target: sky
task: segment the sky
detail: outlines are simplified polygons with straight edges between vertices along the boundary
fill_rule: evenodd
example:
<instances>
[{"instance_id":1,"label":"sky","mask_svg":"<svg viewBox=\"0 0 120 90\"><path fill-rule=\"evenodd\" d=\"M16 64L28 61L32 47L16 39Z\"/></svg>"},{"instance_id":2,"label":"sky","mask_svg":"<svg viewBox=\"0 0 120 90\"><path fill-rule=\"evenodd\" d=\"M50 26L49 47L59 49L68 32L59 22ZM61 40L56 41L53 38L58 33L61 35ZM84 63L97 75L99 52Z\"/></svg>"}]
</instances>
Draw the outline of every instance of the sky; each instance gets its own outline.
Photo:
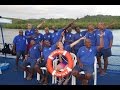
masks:
<instances>
[{"instance_id":1,"label":"sky","mask_svg":"<svg viewBox=\"0 0 120 90\"><path fill-rule=\"evenodd\" d=\"M48 18L46 19L53 18L72 18L76 19L77 18L81 18L87 15L96 15L100 14L105 15L120 16L120 5L0 5L0 16L5 17L17 18L24 19L33 19Z\"/></svg>"}]
</instances>

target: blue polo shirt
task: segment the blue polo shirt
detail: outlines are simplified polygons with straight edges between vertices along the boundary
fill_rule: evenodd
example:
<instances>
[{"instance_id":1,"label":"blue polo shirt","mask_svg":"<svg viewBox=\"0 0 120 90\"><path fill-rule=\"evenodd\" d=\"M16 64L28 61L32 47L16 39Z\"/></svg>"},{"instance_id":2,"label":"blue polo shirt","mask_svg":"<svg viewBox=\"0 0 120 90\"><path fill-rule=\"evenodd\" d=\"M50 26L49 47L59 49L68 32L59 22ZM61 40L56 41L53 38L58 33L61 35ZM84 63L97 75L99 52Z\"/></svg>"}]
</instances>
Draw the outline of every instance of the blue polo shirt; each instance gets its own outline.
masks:
<instances>
[{"instance_id":1,"label":"blue polo shirt","mask_svg":"<svg viewBox=\"0 0 120 90\"><path fill-rule=\"evenodd\" d=\"M87 46L84 46L80 48L77 54L77 58L79 58L82 64L83 63L85 65L93 65L94 64L95 56L97 52L97 47L95 46L91 46L91 48L89 50L85 47Z\"/></svg>"},{"instance_id":2,"label":"blue polo shirt","mask_svg":"<svg viewBox=\"0 0 120 90\"><path fill-rule=\"evenodd\" d=\"M45 47L43 48L43 52L44 62L47 62L48 57L51 53L52 52L55 50L56 50L56 44L55 44L50 47ZM70 45L67 45L67 47L66 45L64 49L69 52L71 52L71 50Z\"/></svg>"},{"instance_id":3,"label":"blue polo shirt","mask_svg":"<svg viewBox=\"0 0 120 90\"><path fill-rule=\"evenodd\" d=\"M39 33L40 34L34 34L34 39L36 43L37 44L42 41L44 40L44 38L43 34Z\"/></svg>"},{"instance_id":4,"label":"blue polo shirt","mask_svg":"<svg viewBox=\"0 0 120 90\"><path fill-rule=\"evenodd\" d=\"M86 29L85 31L82 31L82 34L84 37L87 32Z\"/></svg>"},{"instance_id":5,"label":"blue polo shirt","mask_svg":"<svg viewBox=\"0 0 120 90\"><path fill-rule=\"evenodd\" d=\"M86 38L91 40L91 42L92 46L96 46L96 38L95 34L96 36L95 31L92 32L87 32L85 35Z\"/></svg>"},{"instance_id":6,"label":"blue polo shirt","mask_svg":"<svg viewBox=\"0 0 120 90\"><path fill-rule=\"evenodd\" d=\"M81 33L75 33L74 36L74 41L75 41L84 36L83 33L84 32L79 32ZM81 40L79 43L74 46L74 49L77 50L82 46L84 45L84 40Z\"/></svg>"},{"instance_id":7,"label":"blue polo shirt","mask_svg":"<svg viewBox=\"0 0 120 90\"><path fill-rule=\"evenodd\" d=\"M29 45L32 38L28 38L28 36L31 36L35 34L35 29L33 28L30 30L26 30L25 33L26 38L27 38L28 43Z\"/></svg>"},{"instance_id":8,"label":"blue polo shirt","mask_svg":"<svg viewBox=\"0 0 120 90\"><path fill-rule=\"evenodd\" d=\"M113 35L111 31L112 30L106 29L104 29L103 31L104 35L103 38L104 45L104 49L111 48L109 47L110 45L110 40L113 40ZM96 45L99 46L100 44L100 35L99 37L100 33L100 30L98 30L100 29L96 30L96 37L97 41L96 39Z\"/></svg>"},{"instance_id":9,"label":"blue polo shirt","mask_svg":"<svg viewBox=\"0 0 120 90\"><path fill-rule=\"evenodd\" d=\"M52 42L51 41L52 37L52 33L47 33L49 34L44 34L44 40L48 40L51 44Z\"/></svg>"},{"instance_id":10,"label":"blue polo shirt","mask_svg":"<svg viewBox=\"0 0 120 90\"><path fill-rule=\"evenodd\" d=\"M26 49L26 47L27 41L25 36L18 35L16 36L15 37L13 41L13 45L14 43L16 47L16 52L21 51L25 51Z\"/></svg>"},{"instance_id":11,"label":"blue polo shirt","mask_svg":"<svg viewBox=\"0 0 120 90\"><path fill-rule=\"evenodd\" d=\"M71 45L67 45L64 47L64 51L65 50L69 52L72 52L72 50L70 46Z\"/></svg>"},{"instance_id":12,"label":"blue polo shirt","mask_svg":"<svg viewBox=\"0 0 120 90\"><path fill-rule=\"evenodd\" d=\"M41 50L40 52L41 46L39 44L35 44L37 45L32 46L29 51L28 53L29 53L31 59L35 59L36 60L41 57Z\"/></svg>"},{"instance_id":13,"label":"blue polo shirt","mask_svg":"<svg viewBox=\"0 0 120 90\"><path fill-rule=\"evenodd\" d=\"M51 53L52 52L55 50L56 50L56 44L55 44L50 47L45 47L43 48L43 52L44 62L47 62L48 57Z\"/></svg>"},{"instance_id":14,"label":"blue polo shirt","mask_svg":"<svg viewBox=\"0 0 120 90\"><path fill-rule=\"evenodd\" d=\"M67 32L65 35L65 40L71 40L72 42L71 43L69 42L64 42L64 46L69 45L75 40L74 39L74 38L72 33Z\"/></svg>"},{"instance_id":15,"label":"blue polo shirt","mask_svg":"<svg viewBox=\"0 0 120 90\"><path fill-rule=\"evenodd\" d=\"M52 44L54 44L60 39L61 35L61 33L65 30L61 29L58 29L58 31L52 34Z\"/></svg>"}]
</instances>

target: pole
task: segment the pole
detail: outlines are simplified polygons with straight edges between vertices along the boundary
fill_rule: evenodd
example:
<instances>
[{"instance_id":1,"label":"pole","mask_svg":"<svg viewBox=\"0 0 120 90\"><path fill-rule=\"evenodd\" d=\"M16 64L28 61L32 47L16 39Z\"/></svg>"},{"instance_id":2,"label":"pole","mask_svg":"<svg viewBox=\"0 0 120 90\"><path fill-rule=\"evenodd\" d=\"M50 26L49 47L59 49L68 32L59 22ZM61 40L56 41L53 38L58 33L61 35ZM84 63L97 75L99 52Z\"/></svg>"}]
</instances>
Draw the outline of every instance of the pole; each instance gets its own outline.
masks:
<instances>
[{"instance_id":1,"label":"pole","mask_svg":"<svg viewBox=\"0 0 120 90\"><path fill-rule=\"evenodd\" d=\"M3 34L2 25L0 23L1 32L3 45L3 47L5 43L4 42L4 38Z\"/></svg>"},{"instance_id":2,"label":"pole","mask_svg":"<svg viewBox=\"0 0 120 90\"><path fill-rule=\"evenodd\" d=\"M2 37L3 47L4 48L5 43L4 42L4 38L3 34L2 25L0 23L1 33ZM5 52L5 56L6 58L6 54ZM6 61L5 60L5 62L6 62Z\"/></svg>"}]
</instances>

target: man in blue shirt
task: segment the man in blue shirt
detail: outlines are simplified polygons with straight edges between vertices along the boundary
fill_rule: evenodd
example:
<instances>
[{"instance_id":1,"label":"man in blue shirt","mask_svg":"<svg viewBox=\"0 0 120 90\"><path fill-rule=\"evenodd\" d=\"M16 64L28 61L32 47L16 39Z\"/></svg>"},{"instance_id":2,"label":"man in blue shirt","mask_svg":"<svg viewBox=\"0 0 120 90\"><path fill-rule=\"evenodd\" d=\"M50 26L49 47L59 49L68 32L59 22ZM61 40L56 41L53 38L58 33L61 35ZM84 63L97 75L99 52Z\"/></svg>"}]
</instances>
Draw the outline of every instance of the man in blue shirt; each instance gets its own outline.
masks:
<instances>
[{"instance_id":1,"label":"man in blue shirt","mask_svg":"<svg viewBox=\"0 0 120 90\"><path fill-rule=\"evenodd\" d=\"M28 25L27 23L27 30L25 31L25 35L27 39L28 43L29 45L32 38L33 33L34 35L35 29L31 26L33 25L29 23Z\"/></svg>"},{"instance_id":2,"label":"man in blue shirt","mask_svg":"<svg viewBox=\"0 0 120 90\"><path fill-rule=\"evenodd\" d=\"M30 47L30 41L32 40L35 33L35 28L32 27L32 24L28 23L27 26L27 30L25 31L25 35L27 39L28 43L27 48L27 53L29 51ZM36 29L39 29L45 22L46 21L41 21L43 22L39 24Z\"/></svg>"},{"instance_id":3,"label":"man in blue shirt","mask_svg":"<svg viewBox=\"0 0 120 90\"><path fill-rule=\"evenodd\" d=\"M72 29L70 26L67 30L67 32L65 32L65 37L64 46L69 45L74 41L73 34L71 33Z\"/></svg>"},{"instance_id":4,"label":"man in blue shirt","mask_svg":"<svg viewBox=\"0 0 120 90\"><path fill-rule=\"evenodd\" d=\"M55 33L53 34L52 35L52 45L59 41L60 37L61 37L61 33L64 31L66 33L68 28L72 26L73 25L75 20L73 21L64 27L64 28L56 30L53 25L53 27L52 27ZM56 33L56 31L57 31L57 32Z\"/></svg>"},{"instance_id":5,"label":"man in blue shirt","mask_svg":"<svg viewBox=\"0 0 120 90\"><path fill-rule=\"evenodd\" d=\"M94 68L94 62L97 51L101 49L102 47L103 49L103 35L101 32L100 37L100 46L95 47L97 46L91 46L91 42L90 39L86 39L85 42L85 46L80 47L80 48L77 54L77 63L72 72L73 75L77 78L81 80L82 80L82 85L87 85L88 84L88 80L91 78ZM85 75L83 76L80 74L78 73L83 70L85 73Z\"/></svg>"},{"instance_id":6,"label":"man in blue shirt","mask_svg":"<svg viewBox=\"0 0 120 90\"><path fill-rule=\"evenodd\" d=\"M48 40L50 43L51 45L52 43L52 33L49 32L49 28L47 26L45 29L44 40Z\"/></svg>"},{"instance_id":7,"label":"man in blue shirt","mask_svg":"<svg viewBox=\"0 0 120 90\"><path fill-rule=\"evenodd\" d=\"M35 34L33 36L34 41L35 39L36 44L43 43L41 42L45 39L44 38L43 34L39 33L38 29L35 29Z\"/></svg>"},{"instance_id":8,"label":"man in blue shirt","mask_svg":"<svg viewBox=\"0 0 120 90\"><path fill-rule=\"evenodd\" d=\"M96 38L95 34L96 36L95 32L94 27L91 23L90 25L89 23L87 33L85 35L86 38L91 40L91 42L92 46L96 46Z\"/></svg>"},{"instance_id":9,"label":"man in blue shirt","mask_svg":"<svg viewBox=\"0 0 120 90\"><path fill-rule=\"evenodd\" d=\"M34 67L37 61L37 58L38 60L41 56L41 50L42 48L40 44L35 44L35 41L33 40L31 40L30 43L32 47L29 49L28 56L27 54L23 63L23 67L22 67L24 71L26 71L28 74L27 78L25 79L30 80L31 80L33 75ZM29 64L31 66L29 70L27 67Z\"/></svg>"},{"instance_id":10,"label":"man in blue shirt","mask_svg":"<svg viewBox=\"0 0 120 90\"><path fill-rule=\"evenodd\" d=\"M52 26L53 33L52 34L52 40L51 38L52 42L51 40L52 44L52 45L56 43L58 40L56 40L56 37L58 37L59 33L60 30L56 29L56 27L54 26ZM61 31L62 31L62 30L61 29Z\"/></svg>"},{"instance_id":11,"label":"man in blue shirt","mask_svg":"<svg viewBox=\"0 0 120 90\"><path fill-rule=\"evenodd\" d=\"M74 41L75 41L84 36L83 33L84 32L81 32L79 27L75 27L76 34L75 32L74 37ZM74 46L74 52L77 56L77 53L80 47L82 47L84 44L84 40L81 40L79 43Z\"/></svg>"},{"instance_id":12,"label":"man in blue shirt","mask_svg":"<svg viewBox=\"0 0 120 90\"><path fill-rule=\"evenodd\" d=\"M22 55L23 59L25 58L26 47L27 43L26 37L23 35L23 31L21 30L19 30L19 35L15 36L13 42L13 53L17 52L16 53L16 65L15 72L18 68L18 64L20 56Z\"/></svg>"},{"instance_id":13,"label":"man in blue shirt","mask_svg":"<svg viewBox=\"0 0 120 90\"><path fill-rule=\"evenodd\" d=\"M46 67L47 60L49 55L50 55L50 53L56 49L56 44L55 44L51 46L50 41L46 40L44 40L43 44L42 55L37 62L35 66L35 70L40 74L42 79L41 80L39 83L42 84L40 83L47 84L48 82L47 77L48 79L48 74L46 71L43 75L41 68L40 70L40 67Z\"/></svg>"},{"instance_id":14,"label":"man in blue shirt","mask_svg":"<svg viewBox=\"0 0 120 90\"><path fill-rule=\"evenodd\" d=\"M106 73L107 68L108 64L108 57L111 56L111 49L113 41L113 35L111 31L111 30L105 28L105 24L103 23L98 23L98 30L96 30L96 40L97 38L96 45L99 46L100 44L100 33L105 33L103 34L103 38L104 46L102 50L101 48L101 50L97 52L97 58L100 72L100 75L105 75ZM101 56L103 56L104 62L104 67L102 70L101 61Z\"/></svg>"}]
</instances>

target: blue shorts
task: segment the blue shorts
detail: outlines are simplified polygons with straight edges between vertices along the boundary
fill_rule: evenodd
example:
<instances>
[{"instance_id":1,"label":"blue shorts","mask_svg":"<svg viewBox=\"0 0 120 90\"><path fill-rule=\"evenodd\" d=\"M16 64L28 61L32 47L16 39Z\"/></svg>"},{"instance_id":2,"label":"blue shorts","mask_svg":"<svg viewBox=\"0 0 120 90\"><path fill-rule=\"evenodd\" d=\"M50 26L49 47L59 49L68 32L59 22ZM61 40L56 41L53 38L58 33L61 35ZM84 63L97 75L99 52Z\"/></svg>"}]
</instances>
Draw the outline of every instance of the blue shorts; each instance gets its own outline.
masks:
<instances>
[{"instance_id":1,"label":"blue shorts","mask_svg":"<svg viewBox=\"0 0 120 90\"><path fill-rule=\"evenodd\" d=\"M34 68L35 65L37 61L35 60L37 59L33 59L29 58L23 62L23 67L25 67L29 65L30 65L30 68Z\"/></svg>"},{"instance_id":2,"label":"blue shorts","mask_svg":"<svg viewBox=\"0 0 120 90\"><path fill-rule=\"evenodd\" d=\"M112 55L111 50L111 48L107 48L109 49L101 49L99 52L98 51L96 56L99 57L103 56L103 58L106 58L111 56Z\"/></svg>"},{"instance_id":3,"label":"blue shorts","mask_svg":"<svg viewBox=\"0 0 120 90\"><path fill-rule=\"evenodd\" d=\"M86 73L92 74L94 71L94 65L83 65L82 69L78 64L72 69L79 72L84 71Z\"/></svg>"},{"instance_id":4,"label":"blue shorts","mask_svg":"<svg viewBox=\"0 0 120 90\"><path fill-rule=\"evenodd\" d=\"M21 54L23 58L24 56L25 58L25 51L17 51L16 54L17 58L20 58Z\"/></svg>"}]
</instances>

